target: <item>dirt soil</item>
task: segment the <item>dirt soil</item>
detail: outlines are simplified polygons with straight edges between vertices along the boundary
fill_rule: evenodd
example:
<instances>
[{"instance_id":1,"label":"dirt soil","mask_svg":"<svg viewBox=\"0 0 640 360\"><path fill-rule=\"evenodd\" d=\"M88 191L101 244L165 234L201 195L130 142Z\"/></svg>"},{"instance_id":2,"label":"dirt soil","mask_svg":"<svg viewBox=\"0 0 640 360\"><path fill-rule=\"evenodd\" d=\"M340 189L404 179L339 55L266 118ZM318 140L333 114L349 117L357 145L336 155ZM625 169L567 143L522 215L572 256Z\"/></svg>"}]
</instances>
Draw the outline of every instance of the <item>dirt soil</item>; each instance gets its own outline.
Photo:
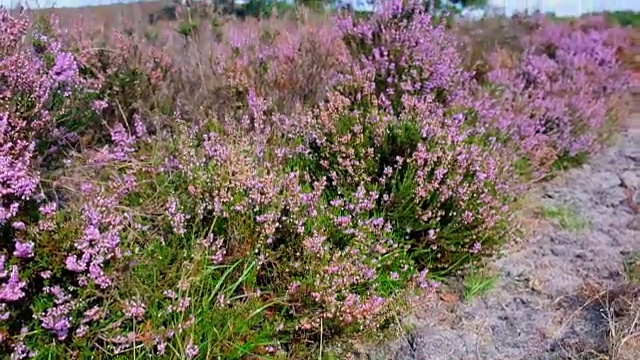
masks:
<instances>
[{"instance_id":1,"label":"dirt soil","mask_svg":"<svg viewBox=\"0 0 640 360\"><path fill-rule=\"evenodd\" d=\"M422 360L485 359L489 360L546 359L640 359L640 339L634 337L614 356L600 354L611 352L610 324L602 294L612 294L601 289L613 289L625 282L624 260L640 250L640 123L640 113L636 113L627 121L614 146L586 165L569 171L534 191L531 198L543 208L573 209L574 218L541 216L530 238L505 250L492 264L498 280L492 289L481 297L467 301L443 301L442 296L435 296L417 308L414 315L402 320L412 328L399 339L367 353L363 359L411 359ZM581 228L570 224L585 224Z\"/></svg>"}]
</instances>

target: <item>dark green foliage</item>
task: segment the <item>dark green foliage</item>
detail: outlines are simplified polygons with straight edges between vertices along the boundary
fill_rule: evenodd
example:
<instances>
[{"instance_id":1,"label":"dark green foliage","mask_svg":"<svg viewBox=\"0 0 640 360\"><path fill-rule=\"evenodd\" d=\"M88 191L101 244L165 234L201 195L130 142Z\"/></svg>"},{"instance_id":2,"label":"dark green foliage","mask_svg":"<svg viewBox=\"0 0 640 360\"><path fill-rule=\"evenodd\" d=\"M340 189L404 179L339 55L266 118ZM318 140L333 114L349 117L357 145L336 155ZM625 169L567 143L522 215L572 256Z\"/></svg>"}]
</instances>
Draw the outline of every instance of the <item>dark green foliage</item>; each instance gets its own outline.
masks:
<instances>
[{"instance_id":1,"label":"dark green foliage","mask_svg":"<svg viewBox=\"0 0 640 360\"><path fill-rule=\"evenodd\" d=\"M605 12L605 15L609 20L622 26L630 26L636 28L640 28L640 12L636 11L632 11L628 10L629 11L621 11Z\"/></svg>"}]
</instances>

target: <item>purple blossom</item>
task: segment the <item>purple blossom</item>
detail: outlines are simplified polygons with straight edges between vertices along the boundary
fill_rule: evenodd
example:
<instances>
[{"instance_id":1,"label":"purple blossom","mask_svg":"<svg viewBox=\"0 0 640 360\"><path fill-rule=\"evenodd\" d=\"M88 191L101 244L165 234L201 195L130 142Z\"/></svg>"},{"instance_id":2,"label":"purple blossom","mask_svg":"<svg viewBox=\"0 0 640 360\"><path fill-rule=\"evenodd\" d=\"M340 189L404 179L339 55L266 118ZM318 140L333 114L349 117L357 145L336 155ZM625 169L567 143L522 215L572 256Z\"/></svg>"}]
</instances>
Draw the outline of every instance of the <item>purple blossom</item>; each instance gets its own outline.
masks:
<instances>
[{"instance_id":1,"label":"purple blossom","mask_svg":"<svg viewBox=\"0 0 640 360\"><path fill-rule=\"evenodd\" d=\"M126 316L132 318L136 319L140 319L145 315L146 309L144 305L141 301L134 299L125 301L124 312Z\"/></svg>"},{"instance_id":2,"label":"purple blossom","mask_svg":"<svg viewBox=\"0 0 640 360\"><path fill-rule=\"evenodd\" d=\"M185 354L187 358L187 359L191 359L195 358L198 354L199 353L199 349L198 346L194 345L190 341L185 350Z\"/></svg>"},{"instance_id":3,"label":"purple blossom","mask_svg":"<svg viewBox=\"0 0 640 360\"><path fill-rule=\"evenodd\" d=\"M160 355L164 355L166 350L167 343L163 341L159 341L156 346L157 348L157 354Z\"/></svg>"},{"instance_id":4,"label":"purple blossom","mask_svg":"<svg viewBox=\"0 0 640 360\"><path fill-rule=\"evenodd\" d=\"M76 75L78 68L76 61L72 54L65 52L60 52L55 55L55 61L54 65L50 71L50 76L58 82L71 82Z\"/></svg>"},{"instance_id":5,"label":"purple blossom","mask_svg":"<svg viewBox=\"0 0 640 360\"><path fill-rule=\"evenodd\" d=\"M15 264L11 268L11 274L9 280L4 284L0 285L0 300L10 302L16 301L21 299L25 294L23 290L26 286L26 282L20 281L19 277L18 268Z\"/></svg>"},{"instance_id":6,"label":"purple blossom","mask_svg":"<svg viewBox=\"0 0 640 360\"><path fill-rule=\"evenodd\" d=\"M22 360L30 358L35 357L36 353L28 349L24 343L22 342L17 342L12 346L13 350L13 351L10 356L10 360Z\"/></svg>"},{"instance_id":7,"label":"purple blossom","mask_svg":"<svg viewBox=\"0 0 640 360\"><path fill-rule=\"evenodd\" d=\"M7 276L7 272L5 268L6 255L0 255L0 279L4 278Z\"/></svg>"},{"instance_id":8,"label":"purple blossom","mask_svg":"<svg viewBox=\"0 0 640 360\"><path fill-rule=\"evenodd\" d=\"M45 315L41 317L42 327L54 333L58 340L64 340L67 336L71 325L70 320L67 316L68 310L64 307L54 307L49 309Z\"/></svg>"},{"instance_id":9,"label":"purple blossom","mask_svg":"<svg viewBox=\"0 0 640 360\"><path fill-rule=\"evenodd\" d=\"M85 337L89 330L88 326L84 325L80 325L76 330L74 334L77 338L81 338Z\"/></svg>"},{"instance_id":10,"label":"purple blossom","mask_svg":"<svg viewBox=\"0 0 640 360\"><path fill-rule=\"evenodd\" d=\"M92 107L96 112L100 112L109 106L107 101L103 100L96 100L92 103Z\"/></svg>"},{"instance_id":11,"label":"purple blossom","mask_svg":"<svg viewBox=\"0 0 640 360\"><path fill-rule=\"evenodd\" d=\"M13 253L13 255L19 258L26 259L33 257L34 253L34 243L32 242L22 242L16 239L15 244L15 249Z\"/></svg>"},{"instance_id":12,"label":"purple blossom","mask_svg":"<svg viewBox=\"0 0 640 360\"><path fill-rule=\"evenodd\" d=\"M166 206L168 216L175 233L181 235L185 233L185 222L188 216L179 211L179 205L177 199L173 198L170 198Z\"/></svg>"}]
</instances>

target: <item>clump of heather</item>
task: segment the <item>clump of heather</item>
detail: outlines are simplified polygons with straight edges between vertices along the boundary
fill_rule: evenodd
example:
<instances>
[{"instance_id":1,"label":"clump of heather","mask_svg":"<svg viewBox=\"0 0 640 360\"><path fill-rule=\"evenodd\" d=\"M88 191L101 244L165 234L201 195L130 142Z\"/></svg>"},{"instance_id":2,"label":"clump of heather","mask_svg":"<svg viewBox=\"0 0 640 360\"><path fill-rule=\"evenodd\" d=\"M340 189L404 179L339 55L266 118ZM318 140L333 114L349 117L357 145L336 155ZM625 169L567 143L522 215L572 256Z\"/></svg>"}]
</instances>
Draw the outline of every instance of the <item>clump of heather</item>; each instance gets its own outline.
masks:
<instances>
[{"instance_id":1,"label":"clump of heather","mask_svg":"<svg viewBox=\"0 0 640 360\"><path fill-rule=\"evenodd\" d=\"M63 93L68 83L74 76L74 62L63 52L56 52L52 67L48 67L43 59L32 53L31 49L25 48L22 39L26 34L29 25L25 17L13 18L5 12L0 12L0 18L3 34L0 40L0 54L1 58L0 77L4 85L2 89L0 108L0 162L3 175L0 179L2 187L0 202L0 224L4 225L19 213L21 203L32 198L36 195L39 180L36 167L32 162L37 144L34 138L54 128L54 114L51 114L50 103L57 92Z\"/></svg>"},{"instance_id":2,"label":"clump of heather","mask_svg":"<svg viewBox=\"0 0 640 360\"><path fill-rule=\"evenodd\" d=\"M396 113L401 110L403 97L407 96L424 98L440 108L453 107L459 104L469 105L471 91L474 85L471 74L462 68L462 58L456 48L457 40L447 29L444 23L437 22L415 2L392 1L379 4L378 14L365 22L351 16L342 17L336 26L341 30L345 42L351 51L352 59L358 70L345 75L352 81L368 82L366 91L372 91L379 99L379 106ZM428 34L431 38L423 38L417 34Z\"/></svg>"},{"instance_id":3,"label":"clump of heather","mask_svg":"<svg viewBox=\"0 0 640 360\"><path fill-rule=\"evenodd\" d=\"M4 11L0 13L0 25L3 31L0 41L0 78L3 84L0 95L0 162L3 175L0 178L2 189L0 193L0 226L12 227L11 222L31 200L37 200L40 196L40 167L44 165L41 159L56 150L50 146L56 143L73 141L73 136L64 129L59 127L59 119L66 115L70 100L80 84L77 63L73 55L61 48L61 44L38 33L33 34L35 46L31 46L23 40L27 35L29 24L25 17L14 18Z\"/></svg>"},{"instance_id":4,"label":"clump of heather","mask_svg":"<svg viewBox=\"0 0 640 360\"><path fill-rule=\"evenodd\" d=\"M99 336L101 347L121 355L136 350L162 355L170 348L182 347L185 358L204 351L222 356L236 356L256 351L292 350L291 346L305 338L324 336L327 340L348 330L374 327L388 305L385 299L410 279L426 287L431 284L404 260L403 249L393 242L389 223L383 218L370 218L377 196L363 188L349 198L330 201L323 196L327 181L314 181L301 171L282 166L288 156L287 148L272 152L258 135L272 131L286 132L287 128L269 130L259 125L272 123L262 101L246 103L255 116L243 129L217 129L212 122L191 123L174 116L172 129L149 137L139 121L139 134L129 136L122 126L111 131L111 144L99 152L83 154L74 159L65 182L69 202L63 220L67 227L75 229L65 241L53 230L48 234L66 245L65 271L74 274L70 292L90 301L64 302L41 315L53 336L74 339L74 343ZM240 350L229 340L241 336L246 345ZM103 317L87 319L86 312L99 310ZM258 330L248 333L241 330L244 325ZM268 344L271 350L259 349Z\"/></svg>"},{"instance_id":5,"label":"clump of heather","mask_svg":"<svg viewBox=\"0 0 640 360\"><path fill-rule=\"evenodd\" d=\"M211 131L217 125L206 119L200 124L182 121L178 115L152 135L147 130L147 120L138 115L131 94L153 80L153 66L138 71L138 63L127 63L123 54L93 56L77 48L77 56L64 51L56 36L65 36L49 21L37 25L32 38L25 38L29 23L4 16L3 25L18 32L5 32L2 74L11 85L2 101L2 165L6 171L2 181L7 184L1 198L3 208L1 261L2 275L2 350L18 358L37 355L47 357L73 352L108 352L125 356L132 351L144 351L161 355L179 352L184 359L198 356L201 344L212 344L206 351L236 358L269 344L268 353L281 347L274 339L289 339L305 327L293 307L285 307L282 315L266 323L264 309L280 312L287 296L287 285L271 280L273 258L268 258L268 249L284 213L291 211L302 222L308 200L314 198L298 187L295 174L278 171L260 157L271 138L266 108L260 108L266 101L251 93L242 98L248 111L242 124L257 137L225 139L226 134ZM359 272L378 265L362 254L368 265L344 256L340 259L329 257L308 268L314 272L296 271L300 281L311 284L332 260L334 265L352 264L310 289L318 294L333 288L337 297L342 290L370 281L370 277L360 278ZM326 311L340 323L360 324L379 312L384 304L379 296L364 293L333 301ZM41 166L51 153L49 146L74 141L67 130L89 131L97 113L101 115L105 141L103 148L88 147L84 153L73 154L74 147L66 147L59 153L68 157L56 169ZM316 307L304 306L301 312L311 322L315 322ZM330 282L347 271L354 277L343 285ZM242 329L247 326L262 329L250 340ZM294 121L282 123L283 117L274 116L282 134ZM241 350L234 346L234 336L247 343ZM163 109L148 107L147 111L162 115ZM93 117L81 122L89 109ZM158 253L165 254L159 263Z\"/></svg>"},{"instance_id":6,"label":"clump of heather","mask_svg":"<svg viewBox=\"0 0 640 360\"><path fill-rule=\"evenodd\" d=\"M244 110L242 104L251 92L269 101L277 112L289 114L298 111L302 107L311 107L324 98L327 86L334 82L338 68L344 64L344 48L339 35L332 23L301 19L297 21L283 21L272 18L259 21L252 19L240 22L230 22L216 18L212 24L199 23L196 32L186 40L174 39L175 35L160 33L158 43L167 42L169 51L187 54L177 68L177 72L172 79L175 93L184 101L185 107L194 107L199 111L204 111L221 118Z\"/></svg>"},{"instance_id":7,"label":"clump of heather","mask_svg":"<svg viewBox=\"0 0 640 360\"><path fill-rule=\"evenodd\" d=\"M536 20L537 28L528 36L521 38L523 50L521 54L499 51L491 55L495 68L487 75L493 90L503 99L501 103L503 113L495 124L499 130L511 138L529 168L538 171L580 160L598 151L611 129L611 121L615 116L613 105L627 91L628 75L621 67L617 57L618 46L616 29L596 30L575 25L549 21L542 18Z\"/></svg>"},{"instance_id":8,"label":"clump of heather","mask_svg":"<svg viewBox=\"0 0 640 360\"><path fill-rule=\"evenodd\" d=\"M295 310L303 319L298 326L306 336L337 335L356 327L376 328L384 318L386 304L410 284L429 290L435 286L429 276L461 268L492 254L511 234L507 224L513 189L509 176L511 163L500 143L483 130L480 118L491 115L486 102L474 100L475 88L471 74L464 71L454 41L440 24L432 24L420 3L392 2L367 21L357 21L349 16L339 19L339 28L351 54L349 62L328 92L327 100L297 120L297 126L284 131L288 146L266 154L293 171L286 178L283 204L260 216L267 239L261 251L276 266L272 271L289 282L287 296L304 306ZM285 273L275 272L287 259L296 259Z\"/></svg>"},{"instance_id":9,"label":"clump of heather","mask_svg":"<svg viewBox=\"0 0 640 360\"><path fill-rule=\"evenodd\" d=\"M367 21L359 22L350 17L342 19L341 26L345 39L354 54L352 71L345 73L330 102L321 110L316 124L318 133L311 143L315 170L328 175L336 195L363 186L377 192L376 212L383 214L393 229L396 241L408 245L416 263L431 269L446 269L452 264L465 265L481 254L490 254L493 248L509 236L504 227L512 188L506 177L510 169L510 161L498 141L482 127L483 119L491 116L489 99L474 100L477 87L470 73L464 70L455 39L447 32L444 24L434 23L419 2L392 1L382 5L377 14Z\"/></svg>"},{"instance_id":10,"label":"clump of heather","mask_svg":"<svg viewBox=\"0 0 640 360\"><path fill-rule=\"evenodd\" d=\"M344 72L329 93L327 101L305 114L293 118L272 114L272 103L251 93L246 100L247 114L239 124L226 129L225 138L216 132L203 134L204 160L189 150L177 158L191 171L206 163L208 171L225 170L212 178L229 183L220 188L201 174L187 182L208 186L199 190L195 186L185 200L174 199L166 206L175 214L173 227L182 232L189 221L198 221L200 215L187 220L175 212L181 202L184 214L195 214L184 209L196 199L216 199L223 202L206 205L198 214L210 212L207 219L225 219L226 228L215 236L227 238L227 255L243 251L240 256L247 259L256 258L258 268L254 283L261 293L283 294L290 305L273 307L285 318L283 333L293 340L331 338L354 330L375 328L384 318L389 301L410 283L431 290L434 285L427 276L429 271L443 270L453 263L462 265L489 253L510 234L504 226L510 200L510 185L504 176L510 164L499 156L503 153L498 143L485 135L474 123L483 104L464 103L464 97L454 86L470 79L467 74L448 67L434 70L435 85L430 83L428 75L399 80L422 86L393 96L392 102L374 82L382 70L379 62L369 66L369 60L356 53L350 71ZM396 53L419 57L422 52L407 42ZM425 27L423 35L438 34L441 28ZM230 224L243 224L242 229L253 229L248 236ZM426 70L429 58L416 66L416 71ZM233 163L234 177L228 178L226 167ZM395 28L400 37L407 29ZM416 60L408 58L408 68Z\"/></svg>"},{"instance_id":11,"label":"clump of heather","mask_svg":"<svg viewBox=\"0 0 640 360\"><path fill-rule=\"evenodd\" d=\"M74 57L63 49L56 40L47 38L37 32L31 35L38 46L33 46L25 40L30 25L24 16L12 17L5 11L0 11L0 80L3 84L0 96L0 187L0 233L2 238L0 245L0 304L3 313L0 322L3 340L0 344L3 352L12 353L15 359L33 355L22 342L25 332L32 331L29 327L32 321L22 322L25 317L29 318L33 311L32 302L44 289L38 270L52 270L44 266L42 242L37 241L30 235L50 226L49 217L55 214L55 204L47 201L46 191L47 187L42 181L45 164L43 160L56 151L55 144L73 142L73 136L57 125L60 118L66 115L70 100L80 84L77 64Z\"/></svg>"}]
</instances>

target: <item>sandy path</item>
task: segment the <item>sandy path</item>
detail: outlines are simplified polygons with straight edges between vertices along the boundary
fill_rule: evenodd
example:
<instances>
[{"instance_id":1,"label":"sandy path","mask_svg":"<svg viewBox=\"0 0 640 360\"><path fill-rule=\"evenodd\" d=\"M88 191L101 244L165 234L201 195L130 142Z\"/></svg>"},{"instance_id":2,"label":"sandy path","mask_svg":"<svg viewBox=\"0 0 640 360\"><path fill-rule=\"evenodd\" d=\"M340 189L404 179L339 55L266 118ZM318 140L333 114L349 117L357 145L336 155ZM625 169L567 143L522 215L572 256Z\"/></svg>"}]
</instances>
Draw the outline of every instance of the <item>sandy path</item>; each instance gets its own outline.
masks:
<instances>
[{"instance_id":1,"label":"sandy path","mask_svg":"<svg viewBox=\"0 0 640 360\"><path fill-rule=\"evenodd\" d=\"M545 208L552 207L575 210L575 219L589 224L580 229L557 225L557 219L543 219L537 229L537 233L525 242L505 251L505 255L495 261L494 268L498 275L497 283L489 293L468 303L432 301L416 310L416 314L405 320L415 328L404 337L363 357L370 359L415 359L424 360L485 359L489 360L548 359L573 359L572 355L590 350L604 350L607 346L605 334L608 326L598 301L587 307L590 291L616 286L623 281L623 260L630 254L640 250L640 218L628 203L630 196L640 203L640 113L629 118L630 127L622 130L616 145L583 167L571 170L547 184L532 195Z\"/></svg>"}]
</instances>

